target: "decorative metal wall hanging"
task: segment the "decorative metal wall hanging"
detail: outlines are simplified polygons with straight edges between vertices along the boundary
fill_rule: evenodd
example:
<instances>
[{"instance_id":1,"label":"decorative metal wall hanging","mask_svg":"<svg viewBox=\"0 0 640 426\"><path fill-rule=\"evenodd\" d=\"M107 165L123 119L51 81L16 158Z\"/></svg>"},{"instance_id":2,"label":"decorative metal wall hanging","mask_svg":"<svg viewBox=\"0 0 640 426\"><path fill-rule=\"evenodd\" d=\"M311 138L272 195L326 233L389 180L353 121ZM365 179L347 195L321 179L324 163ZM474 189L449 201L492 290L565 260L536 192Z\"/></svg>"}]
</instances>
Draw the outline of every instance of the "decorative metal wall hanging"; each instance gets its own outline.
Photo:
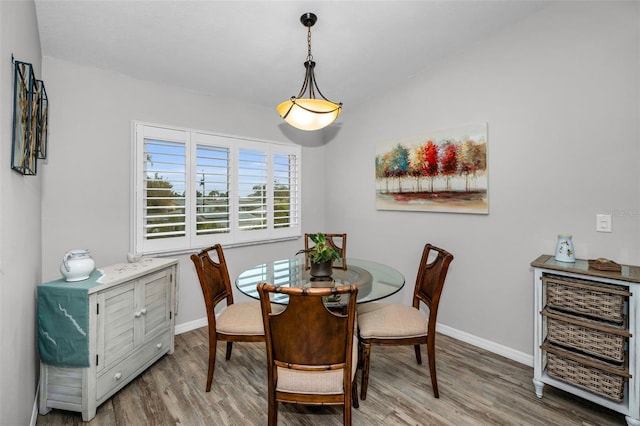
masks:
<instances>
[{"instance_id":1,"label":"decorative metal wall hanging","mask_svg":"<svg viewBox=\"0 0 640 426\"><path fill-rule=\"evenodd\" d=\"M14 98L13 121L12 154L12 169L24 175L35 175L37 171L37 155L36 128L39 103L39 99L36 99L35 80L32 64L18 61L14 61Z\"/></svg>"},{"instance_id":2,"label":"decorative metal wall hanging","mask_svg":"<svg viewBox=\"0 0 640 426\"><path fill-rule=\"evenodd\" d=\"M12 62L14 66L14 97L13 120L12 151L11 168L22 175L37 175L37 159L46 159L48 142L48 124L49 102L43 81L35 78L32 64L14 60L12 54Z\"/></svg>"},{"instance_id":3,"label":"decorative metal wall hanging","mask_svg":"<svg viewBox=\"0 0 640 426\"><path fill-rule=\"evenodd\" d=\"M49 103L43 80L36 80L36 89L40 102L38 110L37 129L37 155L38 159L46 159L47 155L48 129L48 119Z\"/></svg>"}]
</instances>

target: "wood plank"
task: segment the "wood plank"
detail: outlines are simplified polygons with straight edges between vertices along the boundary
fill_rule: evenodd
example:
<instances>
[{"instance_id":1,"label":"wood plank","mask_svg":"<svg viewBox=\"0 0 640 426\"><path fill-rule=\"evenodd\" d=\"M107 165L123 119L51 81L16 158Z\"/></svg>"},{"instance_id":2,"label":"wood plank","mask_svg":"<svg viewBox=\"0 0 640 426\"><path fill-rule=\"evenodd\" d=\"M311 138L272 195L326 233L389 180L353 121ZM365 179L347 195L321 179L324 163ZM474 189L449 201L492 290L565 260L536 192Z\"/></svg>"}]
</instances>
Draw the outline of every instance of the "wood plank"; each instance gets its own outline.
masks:
<instances>
[{"instance_id":1,"label":"wood plank","mask_svg":"<svg viewBox=\"0 0 640 426\"><path fill-rule=\"evenodd\" d=\"M625 425L625 416L546 385L543 399L537 399L531 380L534 370L526 366L443 335L436 338L438 378L440 391L439 400L433 397L426 358L422 366L416 364L413 347L373 347L368 395L366 401L360 401L360 408L352 410L353 425L442 425L446 426L509 425L585 425L600 426ZM267 421L266 378L264 343L234 343L231 360L224 360L225 344L218 345L216 368L211 392L205 393L208 346L207 327L175 336L176 348L174 354L164 356L143 374L99 407L96 416L88 425L158 425L162 424L203 425L264 425ZM342 425L342 408L334 406L314 407L280 403L278 425L283 426ZM80 414L53 409L48 415L38 416L37 425L83 425Z\"/></svg>"}]
</instances>

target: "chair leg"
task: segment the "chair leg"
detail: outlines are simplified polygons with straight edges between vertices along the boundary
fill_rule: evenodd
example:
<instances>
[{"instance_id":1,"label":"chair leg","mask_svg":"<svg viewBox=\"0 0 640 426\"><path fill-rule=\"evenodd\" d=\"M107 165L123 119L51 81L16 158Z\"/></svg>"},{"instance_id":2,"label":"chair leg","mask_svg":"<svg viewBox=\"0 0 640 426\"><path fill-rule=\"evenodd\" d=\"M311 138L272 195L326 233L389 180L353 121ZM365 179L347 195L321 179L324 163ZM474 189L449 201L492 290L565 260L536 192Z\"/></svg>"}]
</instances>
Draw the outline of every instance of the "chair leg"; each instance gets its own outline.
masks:
<instances>
[{"instance_id":1,"label":"chair leg","mask_svg":"<svg viewBox=\"0 0 640 426\"><path fill-rule=\"evenodd\" d=\"M354 408L359 408L359 399L357 389L357 375L353 380L351 392L352 396L352 404Z\"/></svg>"},{"instance_id":2,"label":"chair leg","mask_svg":"<svg viewBox=\"0 0 640 426\"><path fill-rule=\"evenodd\" d=\"M415 344L417 345L414 345L415 353L417 362L420 366L422 364L421 353L420 345L419 344Z\"/></svg>"},{"instance_id":3,"label":"chair leg","mask_svg":"<svg viewBox=\"0 0 640 426\"><path fill-rule=\"evenodd\" d=\"M344 407L343 422L344 426L351 426L352 422L351 421L351 412L352 408L351 406L351 402L350 402L344 405Z\"/></svg>"},{"instance_id":4,"label":"chair leg","mask_svg":"<svg viewBox=\"0 0 640 426\"><path fill-rule=\"evenodd\" d=\"M228 360L230 359L231 355L233 342L229 341L228 340L226 347L226 354L225 359Z\"/></svg>"},{"instance_id":5,"label":"chair leg","mask_svg":"<svg viewBox=\"0 0 640 426\"><path fill-rule=\"evenodd\" d=\"M268 426L277 426L278 408L278 402L275 398L275 390L270 389L268 397Z\"/></svg>"},{"instance_id":6,"label":"chair leg","mask_svg":"<svg viewBox=\"0 0 640 426\"><path fill-rule=\"evenodd\" d=\"M215 333L210 333L209 338L209 353L208 368L206 388L206 392L210 392L214 373L216 356L217 341L217 337Z\"/></svg>"},{"instance_id":7,"label":"chair leg","mask_svg":"<svg viewBox=\"0 0 640 426\"><path fill-rule=\"evenodd\" d=\"M435 398L439 398L439 394L438 389L436 371L435 346L435 337L431 338L428 338L427 342L427 346L429 366L430 373L432 385L433 390Z\"/></svg>"},{"instance_id":8,"label":"chair leg","mask_svg":"<svg viewBox=\"0 0 640 426\"><path fill-rule=\"evenodd\" d=\"M371 346L369 343L359 342L362 350L362 367L361 394L360 399L364 401L366 397L367 392L369 375L370 359L370 350Z\"/></svg>"}]
</instances>

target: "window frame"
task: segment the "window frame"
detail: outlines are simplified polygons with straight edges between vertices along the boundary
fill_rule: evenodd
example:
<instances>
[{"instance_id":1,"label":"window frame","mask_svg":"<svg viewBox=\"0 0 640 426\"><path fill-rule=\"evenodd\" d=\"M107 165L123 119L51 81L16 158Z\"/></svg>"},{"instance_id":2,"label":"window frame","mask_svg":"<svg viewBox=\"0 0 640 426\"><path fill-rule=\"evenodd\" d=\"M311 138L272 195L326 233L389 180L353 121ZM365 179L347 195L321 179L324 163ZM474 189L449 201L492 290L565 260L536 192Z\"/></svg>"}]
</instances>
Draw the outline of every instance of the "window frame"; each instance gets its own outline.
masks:
<instances>
[{"instance_id":1,"label":"window frame","mask_svg":"<svg viewBox=\"0 0 640 426\"><path fill-rule=\"evenodd\" d=\"M137 121L132 121L132 153L131 237L130 246L132 253L149 254L176 254L189 252L219 243L225 246L233 246L265 243L301 237L302 179L302 150L300 146L290 143L269 141ZM147 160L145 156L145 139L185 144L185 236L151 239L145 238L145 216L146 200L145 165ZM197 235L196 228L197 187L198 183L197 170L197 146L209 146L228 149L229 155L228 185L230 232ZM239 152L244 149L255 150L266 153L266 229L254 230L240 230L237 223L240 215L239 172ZM275 157L279 154L289 155L294 164L290 164L292 179L288 182L291 200L290 207L290 227L275 227L274 199L275 195Z\"/></svg>"}]
</instances>

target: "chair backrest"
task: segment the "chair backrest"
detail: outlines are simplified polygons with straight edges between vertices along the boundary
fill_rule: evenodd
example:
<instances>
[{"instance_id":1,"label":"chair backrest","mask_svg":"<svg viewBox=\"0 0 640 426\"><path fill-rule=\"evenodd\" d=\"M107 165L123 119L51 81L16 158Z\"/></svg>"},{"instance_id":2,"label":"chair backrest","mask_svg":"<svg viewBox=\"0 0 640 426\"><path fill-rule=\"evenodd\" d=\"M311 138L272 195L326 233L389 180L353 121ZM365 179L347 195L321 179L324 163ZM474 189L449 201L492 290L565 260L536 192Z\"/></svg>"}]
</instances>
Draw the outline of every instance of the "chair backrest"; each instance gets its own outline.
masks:
<instances>
[{"instance_id":1,"label":"chair backrest","mask_svg":"<svg viewBox=\"0 0 640 426\"><path fill-rule=\"evenodd\" d=\"M346 253L347 233L341 234L325 234L326 240L329 245L340 252L340 258L336 259L333 264L333 267L339 269L347 270ZM311 235L317 235L313 234L305 233L305 249L309 249L314 247L313 243L310 238ZM307 252L305 256L305 269L310 269L310 256Z\"/></svg>"},{"instance_id":2,"label":"chair backrest","mask_svg":"<svg viewBox=\"0 0 640 426\"><path fill-rule=\"evenodd\" d=\"M215 314L214 309L217 304L226 298L227 305L233 304L233 295L228 271L222 248L218 243L190 256L195 266L203 294L208 316L210 322L215 320Z\"/></svg>"},{"instance_id":3,"label":"chair backrest","mask_svg":"<svg viewBox=\"0 0 640 426\"><path fill-rule=\"evenodd\" d=\"M451 253L430 244L426 244L424 248L418 272L414 291L413 306L419 309L419 302L421 301L429 307L429 325L435 327L437 312L440 298L448 270L450 264L454 257ZM435 252L435 258L431 260L432 256Z\"/></svg>"},{"instance_id":4,"label":"chair backrest","mask_svg":"<svg viewBox=\"0 0 640 426\"><path fill-rule=\"evenodd\" d=\"M261 282L258 287L261 303L267 347L267 357L270 378L275 367L293 368L298 370L321 371L341 368L345 368L345 379L351 380L351 375L352 357L356 299L358 290L355 285L332 288L304 288L278 287ZM349 294L346 309L340 313L329 310L324 304L323 298L337 294ZM289 295L289 303L283 311L274 313L271 308L270 293L281 293Z\"/></svg>"}]
</instances>

